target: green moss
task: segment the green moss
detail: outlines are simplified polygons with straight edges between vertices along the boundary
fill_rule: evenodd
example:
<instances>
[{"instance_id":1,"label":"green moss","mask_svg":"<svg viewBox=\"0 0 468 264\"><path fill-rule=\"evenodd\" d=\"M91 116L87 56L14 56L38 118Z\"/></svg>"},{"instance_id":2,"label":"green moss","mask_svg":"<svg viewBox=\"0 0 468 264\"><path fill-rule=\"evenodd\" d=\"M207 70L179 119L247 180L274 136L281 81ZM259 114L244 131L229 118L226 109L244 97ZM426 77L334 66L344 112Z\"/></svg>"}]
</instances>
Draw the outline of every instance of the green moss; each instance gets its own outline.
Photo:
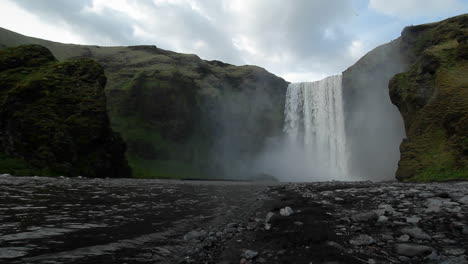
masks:
<instances>
[{"instance_id":1,"label":"green moss","mask_svg":"<svg viewBox=\"0 0 468 264\"><path fill-rule=\"evenodd\" d=\"M464 180L468 179L468 170L464 169L465 170L437 170L429 169L423 171L419 174L411 178L403 180L406 182L432 182L436 181L440 182L441 181Z\"/></svg>"},{"instance_id":2,"label":"green moss","mask_svg":"<svg viewBox=\"0 0 468 264\"><path fill-rule=\"evenodd\" d=\"M57 62L48 50L36 45L31 45L4 50L0 52L0 62L13 62L0 69L0 96L1 110L0 127L1 131L0 148L13 157L19 158L29 164L32 168L36 168L36 175L40 175L45 171L52 171L65 175L84 175L90 177L100 177L129 176L129 169L124 157L125 145L117 134L112 132L106 110L106 99L104 91L106 80L102 67L91 59L74 59L63 62Z\"/></svg>"}]
</instances>

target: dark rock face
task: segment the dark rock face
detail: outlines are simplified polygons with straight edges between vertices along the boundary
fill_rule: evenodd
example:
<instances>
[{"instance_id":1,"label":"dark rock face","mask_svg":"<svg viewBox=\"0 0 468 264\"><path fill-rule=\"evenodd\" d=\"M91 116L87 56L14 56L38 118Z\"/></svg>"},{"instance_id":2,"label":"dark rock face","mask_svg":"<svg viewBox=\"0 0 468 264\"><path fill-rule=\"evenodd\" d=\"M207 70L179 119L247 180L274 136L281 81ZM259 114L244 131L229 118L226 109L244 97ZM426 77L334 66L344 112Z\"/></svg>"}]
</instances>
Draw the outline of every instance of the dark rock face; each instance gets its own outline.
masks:
<instances>
[{"instance_id":1,"label":"dark rock face","mask_svg":"<svg viewBox=\"0 0 468 264\"><path fill-rule=\"evenodd\" d=\"M401 145L401 158L396 176L400 180L422 180L426 181L439 180L462 179L468 178L468 79L466 75L468 68L468 61L466 55L468 48L466 41L468 37L468 15L462 15L437 23L408 27L403 30L401 40L401 52L407 59L411 65L407 71L397 75L390 82L390 96L392 101L399 109L405 122L407 137Z\"/></svg>"},{"instance_id":2,"label":"dark rock face","mask_svg":"<svg viewBox=\"0 0 468 264\"><path fill-rule=\"evenodd\" d=\"M368 179L384 180L393 179L400 155L398 147L405 135L402 118L396 107L390 101L388 94L388 82L397 73L404 71L406 64L399 51L400 41L399 39L378 47L367 54L355 64L343 72L343 95L346 125L347 143L351 154L349 162L352 175L363 176Z\"/></svg>"},{"instance_id":3,"label":"dark rock face","mask_svg":"<svg viewBox=\"0 0 468 264\"><path fill-rule=\"evenodd\" d=\"M16 170L10 166L11 173L17 174L54 175L60 174L73 176L82 175L89 177L126 177L131 175L125 156L125 144L118 134L112 132L106 110L106 97L104 91L106 80L103 69L91 59L79 59L57 62L49 50L37 45L27 45L0 51L0 95L1 99L0 118L0 147L2 152L6 154L5 159L1 159L0 163L15 158L25 164L26 170Z\"/></svg>"}]
</instances>

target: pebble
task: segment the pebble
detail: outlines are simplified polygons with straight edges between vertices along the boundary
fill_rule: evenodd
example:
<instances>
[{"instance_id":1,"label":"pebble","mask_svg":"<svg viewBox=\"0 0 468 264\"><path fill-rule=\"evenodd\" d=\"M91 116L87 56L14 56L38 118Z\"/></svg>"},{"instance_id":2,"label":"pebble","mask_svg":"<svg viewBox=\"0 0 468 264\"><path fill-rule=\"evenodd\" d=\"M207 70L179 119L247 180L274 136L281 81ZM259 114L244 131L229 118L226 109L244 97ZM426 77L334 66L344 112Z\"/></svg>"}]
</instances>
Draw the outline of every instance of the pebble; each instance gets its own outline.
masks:
<instances>
[{"instance_id":1,"label":"pebble","mask_svg":"<svg viewBox=\"0 0 468 264\"><path fill-rule=\"evenodd\" d=\"M184 236L184 240L189 241L193 240L197 240L201 241L204 240L207 235L207 232L202 230L203 231L191 231Z\"/></svg>"},{"instance_id":2,"label":"pebble","mask_svg":"<svg viewBox=\"0 0 468 264\"><path fill-rule=\"evenodd\" d=\"M245 252L241 255L244 257L249 260L249 259L253 259L258 256L258 252L248 249L249 250L243 251Z\"/></svg>"},{"instance_id":3,"label":"pebble","mask_svg":"<svg viewBox=\"0 0 468 264\"><path fill-rule=\"evenodd\" d=\"M430 236L421 229L418 227L415 226L411 227L407 227L402 229L401 232L410 236L416 239L425 240L431 240L431 236Z\"/></svg>"},{"instance_id":4,"label":"pebble","mask_svg":"<svg viewBox=\"0 0 468 264\"><path fill-rule=\"evenodd\" d=\"M385 215L380 215L377 221L378 222L384 222L388 221L388 217L384 216Z\"/></svg>"},{"instance_id":5,"label":"pebble","mask_svg":"<svg viewBox=\"0 0 468 264\"><path fill-rule=\"evenodd\" d=\"M406 222L410 224L415 224L420 223L418 222L422 219L421 218L416 216L412 216L410 217L406 217Z\"/></svg>"},{"instance_id":6,"label":"pebble","mask_svg":"<svg viewBox=\"0 0 468 264\"><path fill-rule=\"evenodd\" d=\"M397 238L397 241L402 242L408 242L410 238L407 234L405 234Z\"/></svg>"},{"instance_id":7,"label":"pebble","mask_svg":"<svg viewBox=\"0 0 468 264\"><path fill-rule=\"evenodd\" d=\"M372 211L369 212L359 213L358 213L351 216L351 219L354 221L360 222L364 222L372 220L376 220L378 219L378 215L376 212Z\"/></svg>"},{"instance_id":8,"label":"pebble","mask_svg":"<svg viewBox=\"0 0 468 264\"><path fill-rule=\"evenodd\" d=\"M280 209L280 214L283 216L289 216L293 214L293 210L289 207L285 207L285 208Z\"/></svg>"},{"instance_id":9,"label":"pebble","mask_svg":"<svg viewBox=\"0 0 468 264\"><path fill-rule=\"evenodd\" d=\"M376 243L376 240L372 237L368 235L364 234L362 235L360 235L350 240L349 242L351 245L358 246L368 245Z\"/></svg>"},{"instance_id":10,"label":"pebble","mask_svg":"<svg viewBox=\"0 0 468 264\"><path fill-rule=\"evenodd\" d=\"M400 255L408 257L422 256L429 255L433 250L433 249L429 247L424 245L410 244L396 244L395 247L395 252Z\"/></svg>"},{"instance_id":11,"label":"pebble","mask_svg":"<svg viewBox=\"0 0 468 264\"><path fill-rule=\"evenodd\" d=\"M461 248L446 248L443 250L446 255L459 256L464 254L465 253L465 249Z\"/></svg>"},{"instance_id":12,"label":"pebble","mask_svg":"<svg viewBox=\"0 0 468 264\"><path fill-rule=\"evenodd\" d=\"M275 214L272 212L268 212L265 218L265 223L269 223L271 219Z\"/></svg>"}]
</instances>

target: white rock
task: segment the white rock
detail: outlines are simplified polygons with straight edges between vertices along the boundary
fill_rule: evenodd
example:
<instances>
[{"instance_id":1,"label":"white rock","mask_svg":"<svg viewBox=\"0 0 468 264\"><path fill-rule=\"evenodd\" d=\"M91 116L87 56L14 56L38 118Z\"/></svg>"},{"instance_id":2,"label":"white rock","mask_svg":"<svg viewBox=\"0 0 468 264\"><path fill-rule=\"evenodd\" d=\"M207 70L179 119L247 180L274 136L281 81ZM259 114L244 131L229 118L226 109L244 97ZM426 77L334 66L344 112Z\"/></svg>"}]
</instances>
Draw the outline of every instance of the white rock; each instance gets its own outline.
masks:
<instances>
[{"instance_id":1,"label":"white rock","mask_svg":"<svg viewBox=\"0 0 468 264\"><path fill-rule=\"evenodd\" d=\"M258 252L254 251L249 249L249 250L244 251L243 256L244 257L247 259L252 259L258 256Z\"/></svg>"},{"instance_id":2,"label":"white rock","mask_svg":"<svg viewBox=\"0 0 468 264\"><path fill-rule=\"evenodd\" d=\"M377 221L378 222L384 222L388 221L388 217L387 217L383 215L379 216L379 217Z\"/></svg>"},{"instance_id":3,"label":"white rock","mask_svg":"<svg viewBox=\"0 0 468 264\"><path fill-rule=\"evenodd\" d=\"M418 222L422 219L421 218L416 216L412 216L410 217L406 217L406 222L410 224L415 224L420 223Z\"/></svg>"},{"instance_id":4,"label":"white rock","mask_svg":"<svg viewBox=\"0 0 468 264\"><path fill-rule=\"evenodd\" d=\"M292 213L293 215L293 211L290 207L286 207L281 209L280 210L280 214L283 216L290 216Z\"/></svg>"}]
</instances>

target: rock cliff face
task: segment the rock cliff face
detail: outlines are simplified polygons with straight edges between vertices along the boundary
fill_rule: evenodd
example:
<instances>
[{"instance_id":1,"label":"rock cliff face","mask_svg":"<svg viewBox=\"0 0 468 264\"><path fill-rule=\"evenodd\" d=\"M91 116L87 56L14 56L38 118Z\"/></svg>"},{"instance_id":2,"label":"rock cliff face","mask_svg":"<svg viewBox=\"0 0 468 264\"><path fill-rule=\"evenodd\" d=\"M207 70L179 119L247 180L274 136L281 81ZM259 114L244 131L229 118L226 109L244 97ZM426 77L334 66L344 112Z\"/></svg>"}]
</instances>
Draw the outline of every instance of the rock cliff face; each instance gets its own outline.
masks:
<instances>
[{"instance_id":1,"label":"rock cliff face","mask_svg":"<svg viewBox=\"0 0 468 264\"><path fill-rule=\"evenodd\" d=\"M406 66L404 59L399 52L400 40L398 39L378 47L367 54L356 63L343 72L343 94L347 142L350 154L349 167L353 176L376 180L393 180L400 155L398 146L405 136L403 121L397 108L391 103L388 93L388 82L395 74L403 71Z\"/></svg>"},{"instance_id":2,"label":"rock cliff face","mask_svg":"<svg viewBox=\"0 0 468 264\"><path fill-rule=\"evenodd\" d=\"M126 177L131 175L125 156L125 144L120 137L111 130L106 110L106 99L104 91L106 80L102 67L90 59L76 59L58 62L47 48L36 45L27 45L8 49L0 50L0 152L0 170L18 175L60 175L98 177Z\"/></svg>"},{"instance_id":3,"label":"rock cliff face","mask_svg":"<svg viewBox=\"0 0 468 264\"><path fill-rule=\"evenodd\" d=\"M407 27L402 32L400 51L407 59L410 66L408 70L395 76L390 83L390 96L392 101L400 110L404 120L407 137L401 145L401 158L396 176L400 180L444 180L468 178L468 27L468 15L463 15L436 23Z\"/></svg>"},{"instance_id":4,"label":"rock cliff face","mask_svg":"<svg viewBox=\"0 0 468 264\"><path fill-rule=\"evenodd\" d=\"M228 177L245 173L254 156L262 150L270 139L282 133L285 94L288 83L282 79L257 66L235 66L216 61L204 61L195 55L181 54L160 49L154 46L108 47L73 45L62 44L24 36L0 28L0 45L11 46L29 43L42 45L50 49L59 60L85 57L94 59L102 65L108 78L106 89L108 100L107 106L113 129L122 134L128 146L128 159L136 177L167 177L176 178L212 176Z\"/></svg>"}]
</instances>

